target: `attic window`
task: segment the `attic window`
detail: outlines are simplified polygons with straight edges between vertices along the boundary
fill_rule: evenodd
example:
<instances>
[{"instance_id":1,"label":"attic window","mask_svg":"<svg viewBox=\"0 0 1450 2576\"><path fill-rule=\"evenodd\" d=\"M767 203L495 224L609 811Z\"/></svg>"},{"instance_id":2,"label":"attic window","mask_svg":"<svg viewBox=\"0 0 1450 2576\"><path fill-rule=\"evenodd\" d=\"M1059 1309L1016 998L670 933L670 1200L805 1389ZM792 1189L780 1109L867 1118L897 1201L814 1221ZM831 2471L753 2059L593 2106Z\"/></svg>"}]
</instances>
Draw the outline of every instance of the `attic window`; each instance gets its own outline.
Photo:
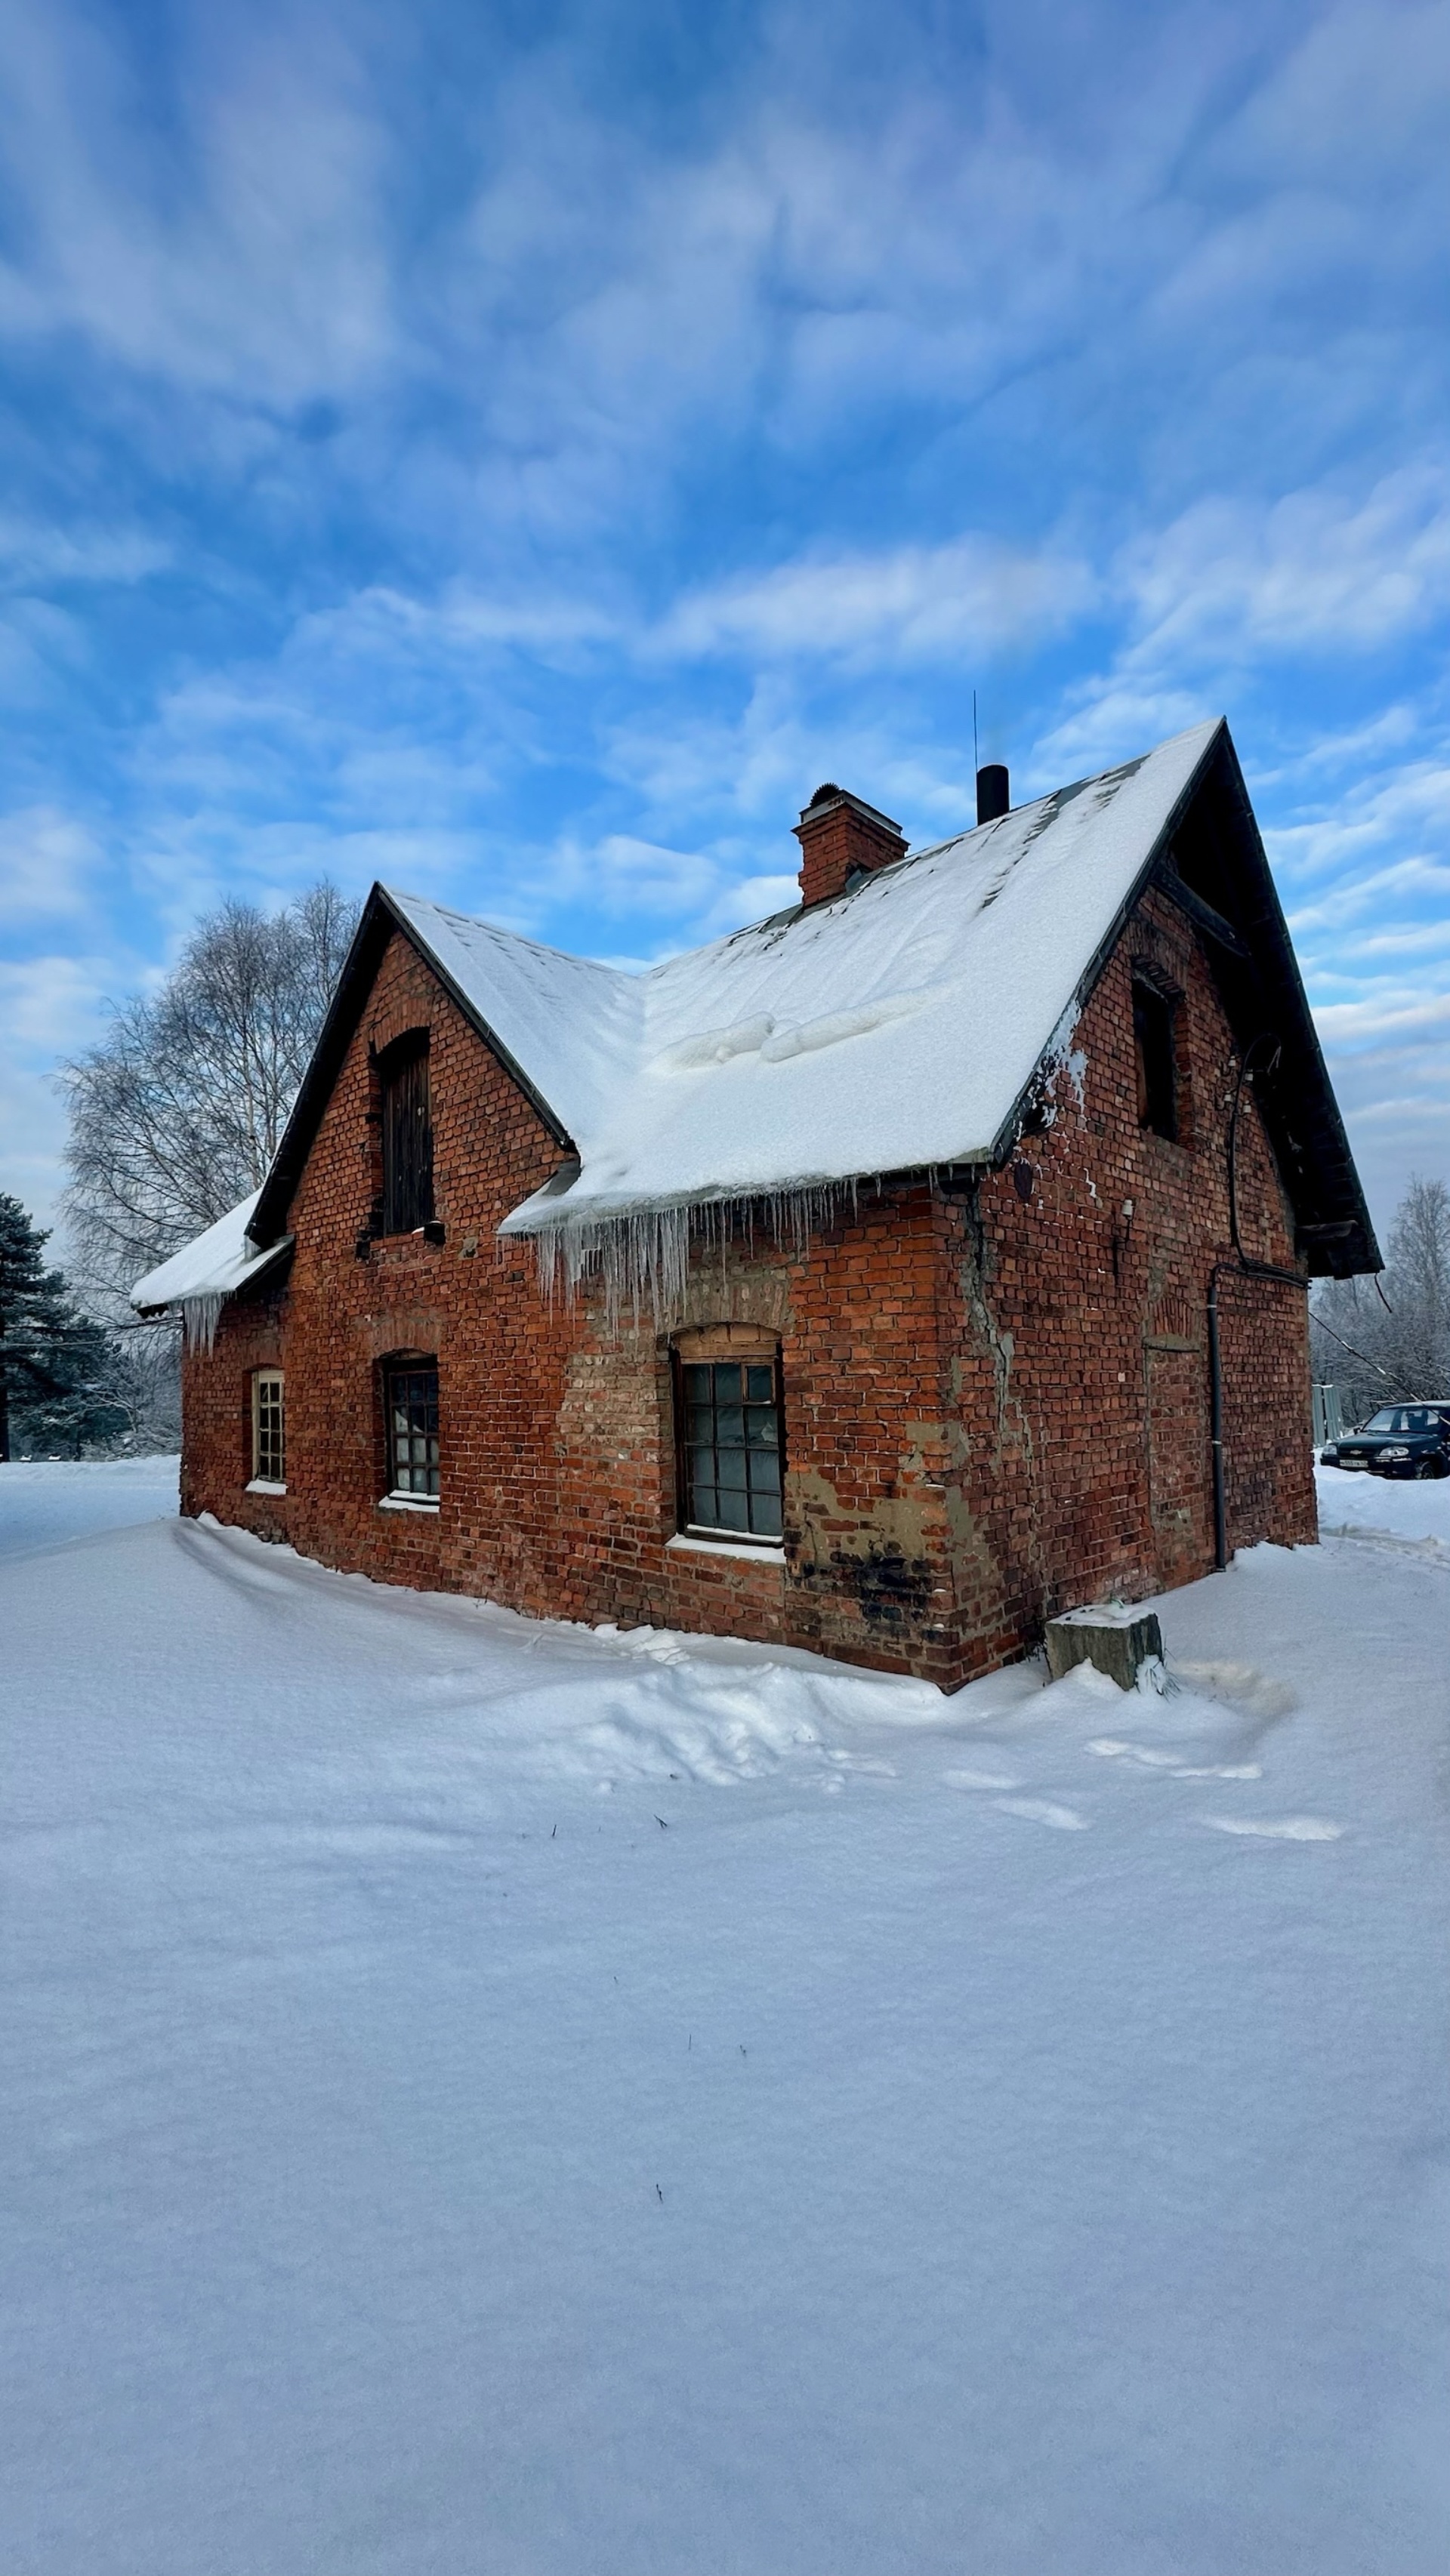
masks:
<instances>
[{"instance_id":1,"label":"attic window","mask_svg":"<svg viewBox=\"0 0 1450 2576\"><path fill-rule=\"evenodd\" d=\"M380 1058L383 1159L383 1234L410 1233L434 1220L433 1153L428 1032L421 1030L398 1039Z\"/></svg>"},{"instance_id":2,"label":"attic window","mask_svg":"<svg viewBox=\"0 0 1450 2576\"><path fill-rule=\"evenodd\" d=\"M1179 1141L1177 1044L1176 1039L1177 999L1137 976L1133 985L1133 1020L1136 1063L1138 1120L1140 1126L1174 1142Z\"/></svg>"}]
</instances>

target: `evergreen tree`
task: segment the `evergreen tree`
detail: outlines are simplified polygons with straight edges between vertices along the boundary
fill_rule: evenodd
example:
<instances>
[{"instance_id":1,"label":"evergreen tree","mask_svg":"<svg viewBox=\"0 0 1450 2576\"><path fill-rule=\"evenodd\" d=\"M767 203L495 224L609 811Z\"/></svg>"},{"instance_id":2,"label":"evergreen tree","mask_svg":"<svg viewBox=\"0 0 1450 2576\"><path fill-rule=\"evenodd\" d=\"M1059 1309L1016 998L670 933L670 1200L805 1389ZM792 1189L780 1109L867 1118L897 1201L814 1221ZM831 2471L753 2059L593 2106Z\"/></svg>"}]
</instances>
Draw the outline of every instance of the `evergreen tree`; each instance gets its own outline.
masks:
<instances>
[{"instance_id":1,"label":"evergreen tree","mask_svg":"<svg viewBox=\"0 0 1450 2576\"><path fill-rule=\"evenodd\" d=\"M33 1400L20 1399L13 1407L12 1436L33 1454L67 1455L75 1459L96 1448L109 1447L135 1432L133 1409L120 1398L126 1372L124 1358L113 1338L94 1320L72 1312L52 1356L53 1392Z\"/></svg>"},{"instance_id":2,"label":"evergreen tree","mask_svg":"<svg viewBox=\"0 0 1450 2576\"><path fill-rule=\"evenodd\" d=\"M84 1445L119 1436L128 1426L129 1416L113 1397L114 1357L108 1334L71 1304L61 1272L46 1268L42 1257L48 1234L36 1228L18 1199L0 1193L0 1462L11 1459L13 1434L63 1443L77 1457Z\"/></svg>"}]
</instances>

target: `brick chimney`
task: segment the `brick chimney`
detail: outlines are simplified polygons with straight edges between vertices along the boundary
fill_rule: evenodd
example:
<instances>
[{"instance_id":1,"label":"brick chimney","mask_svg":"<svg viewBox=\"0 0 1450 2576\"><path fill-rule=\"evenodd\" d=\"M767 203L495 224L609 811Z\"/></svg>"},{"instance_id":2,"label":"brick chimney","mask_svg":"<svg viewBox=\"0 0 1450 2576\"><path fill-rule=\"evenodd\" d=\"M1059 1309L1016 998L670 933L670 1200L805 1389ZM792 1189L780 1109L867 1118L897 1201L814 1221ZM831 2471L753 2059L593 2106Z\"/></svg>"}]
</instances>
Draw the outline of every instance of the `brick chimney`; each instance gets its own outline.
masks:
<instances>
[{"instance_id":1,"label":"brick chimney","mask_svg":"<svg viewBox=\"0 0 1450 2576\"><path fill-rule=\"evenodd\" d=\"M803 905L808 907L839 895L862 874L872 872L906 856L907 846L898 824L830 781L818 787L794 830L803 852L799 877Z\"/></svg>"}]
</instances>

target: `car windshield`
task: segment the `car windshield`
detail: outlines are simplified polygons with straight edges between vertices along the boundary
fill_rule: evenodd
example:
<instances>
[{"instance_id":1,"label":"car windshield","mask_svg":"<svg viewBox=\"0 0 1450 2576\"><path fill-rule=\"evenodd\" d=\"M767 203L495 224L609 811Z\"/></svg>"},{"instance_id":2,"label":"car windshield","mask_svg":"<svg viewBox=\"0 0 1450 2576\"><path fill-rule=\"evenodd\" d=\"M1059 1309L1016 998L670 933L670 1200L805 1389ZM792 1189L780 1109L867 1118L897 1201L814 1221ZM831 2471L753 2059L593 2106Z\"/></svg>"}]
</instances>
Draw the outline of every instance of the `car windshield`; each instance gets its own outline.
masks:
<instances>
[{"instance_id":1,"label":"car windshield","mask_svg":"<svg viewBox=\"0 0 1450 2576\"><path fill-rule=\"evenodd\" d=\"M1440 1418L1437 1409L1425 1406L1381 1407L1363 1427L1368 1434L1409 1433L1422 1434L1439 1430Z\"/></svg>"}]
</instances>

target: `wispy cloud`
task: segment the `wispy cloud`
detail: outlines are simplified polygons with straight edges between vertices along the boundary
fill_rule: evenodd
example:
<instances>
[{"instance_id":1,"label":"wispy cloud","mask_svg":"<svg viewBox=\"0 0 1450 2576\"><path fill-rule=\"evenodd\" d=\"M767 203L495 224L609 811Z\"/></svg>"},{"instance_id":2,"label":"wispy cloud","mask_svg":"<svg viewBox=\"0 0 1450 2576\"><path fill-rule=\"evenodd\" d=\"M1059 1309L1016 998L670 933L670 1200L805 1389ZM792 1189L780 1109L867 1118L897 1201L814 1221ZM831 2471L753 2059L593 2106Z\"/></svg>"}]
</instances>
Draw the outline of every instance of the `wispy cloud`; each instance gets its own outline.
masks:
<instances>
[{"instance_id":1,"label":"wispy cloud","mask_svg":"<svg viewBox=\"0 0 1450 2576\"><path fill-rule=\"evenodd\" d=\"M900 547L875 553L821 553L687 595L663 618L651 641L658 650L705 656L724 653L752 659L802 656L870 663L954 660L1040 642L1073 624L1096 597L1099 584L1084 561L1049 549L1034 555L969 535L946 545Z\"/></svg>"},{"instance_id":2,"label":"wispy cloud","mask_svg":"<svg viewBox=\"0 0 1450 2576\"><path fill-rule=\"evenodd\" d=\"M924 839L971 813L970 693L1022 793L1104 765L1210 712L1230 712L1320 1003L1334 1010L1349 1102L1388 1173L1382 1100L1437 1097L1450 705L1450 359L1441 141L1450 109L1450 21L1423 0L1334 0L1310 13L989 0L974 15L770 0L729 22L678 12L668 43L635 7L528 23L450 0L391 15L354 0L140 13L111 0L13 0L0 124L6 517L0 528L0 794L39 836L4 843L15 937L161 962L198 908L232 885L271 899L318 871L415 883L567 943L646 954L774 904L795 873L789 824L819 778L844 775ZM1392 1040L1370 1035L1375 1011L1410 1013Z\"/></svg>"},{"instance_id":3,"label":"wispy cloud","mask_svg":"<svg viewBox=\"0 0 1450 2576\"><path fill-rule=\"evenodd\" d=\"M91 884L103 856L94 833L70 815L44 806L0 816L0 923L11 929L23 923L85 917Z\"/></svg>"}]
</instances>

